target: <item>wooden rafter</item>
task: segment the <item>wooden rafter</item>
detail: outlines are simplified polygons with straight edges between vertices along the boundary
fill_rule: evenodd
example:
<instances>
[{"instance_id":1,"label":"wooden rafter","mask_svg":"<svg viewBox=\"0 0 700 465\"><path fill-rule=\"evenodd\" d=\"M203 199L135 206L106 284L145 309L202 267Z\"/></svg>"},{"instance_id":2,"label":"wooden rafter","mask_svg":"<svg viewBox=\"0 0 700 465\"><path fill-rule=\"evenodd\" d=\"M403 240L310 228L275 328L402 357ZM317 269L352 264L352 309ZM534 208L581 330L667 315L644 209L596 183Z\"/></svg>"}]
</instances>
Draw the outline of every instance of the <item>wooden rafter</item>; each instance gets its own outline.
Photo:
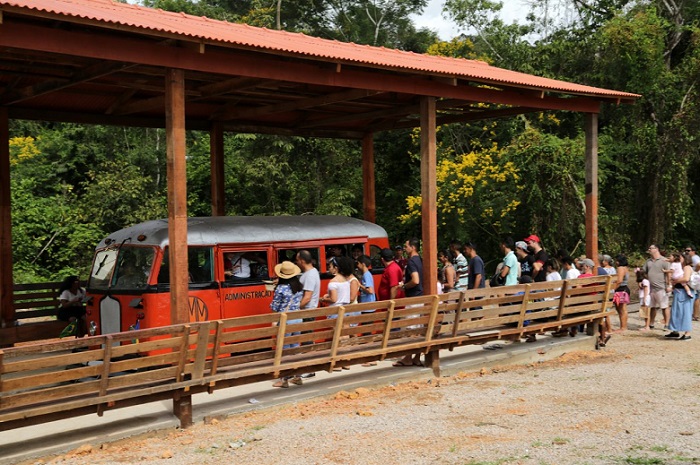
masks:
<instances>
[{"instance_id":1,"label":"wooden rafter","mask_svg":"<svg viewBox=\"0 0 700 465\"><path fill-rule=\"evenodd\" d=\"M60 79L44 81L34 85L23 88L0 97L0 104L8 105L13 104L42 95L66 88L126 69L136 66L137 65L123 63L101 62L75 72L69 79Z\"/></svg>"}]
</instances>

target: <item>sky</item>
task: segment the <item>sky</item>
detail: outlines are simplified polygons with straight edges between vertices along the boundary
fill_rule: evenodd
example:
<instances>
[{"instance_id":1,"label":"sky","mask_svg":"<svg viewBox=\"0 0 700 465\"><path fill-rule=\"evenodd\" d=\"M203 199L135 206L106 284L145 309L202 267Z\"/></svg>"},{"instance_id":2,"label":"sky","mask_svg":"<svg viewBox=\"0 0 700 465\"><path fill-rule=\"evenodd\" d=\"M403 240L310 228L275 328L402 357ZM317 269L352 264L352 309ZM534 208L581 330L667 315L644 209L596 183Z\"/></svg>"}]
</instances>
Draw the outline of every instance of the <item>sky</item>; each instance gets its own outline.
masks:
<instances>
[{"instance_id":1,"label":"sky","mask_svg":"<svg viewBox=\"0 0 700 465\"><path fill-rule=\"evenodd\" d=\"M441 13L444 0L429 0L428 5L421 16L414 16L413 18L417 28L427 27L432 30L436 30L442 40L448 40L458 35L461 31L458 30L451 21L443 18ZM500 12L501 19L507 24L511 23L515 21L523 22L528 12L527 2L523 0L502 0L503 6Z\"/></svg>"}]
</instances>

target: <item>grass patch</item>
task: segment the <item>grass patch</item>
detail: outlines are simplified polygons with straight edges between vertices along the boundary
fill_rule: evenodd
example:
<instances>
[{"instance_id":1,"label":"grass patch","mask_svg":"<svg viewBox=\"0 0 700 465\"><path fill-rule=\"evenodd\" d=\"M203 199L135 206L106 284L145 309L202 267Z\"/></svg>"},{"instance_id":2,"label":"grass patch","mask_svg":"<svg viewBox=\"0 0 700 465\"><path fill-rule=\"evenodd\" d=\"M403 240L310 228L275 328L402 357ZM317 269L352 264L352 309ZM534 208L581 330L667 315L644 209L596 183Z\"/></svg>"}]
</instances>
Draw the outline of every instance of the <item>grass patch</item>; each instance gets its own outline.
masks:
<instances>
[{"instance_id":1,"label":"grass patch","mask_svg":"<svg viewBox=\"0 0 700 465\"><path fill-rule=\"evenodd\" d=\"M566 438L556 437L552 440L552 444L557 445L564 445L569 443L570 441L570 440Z\"/></svg>"}]
</instances>

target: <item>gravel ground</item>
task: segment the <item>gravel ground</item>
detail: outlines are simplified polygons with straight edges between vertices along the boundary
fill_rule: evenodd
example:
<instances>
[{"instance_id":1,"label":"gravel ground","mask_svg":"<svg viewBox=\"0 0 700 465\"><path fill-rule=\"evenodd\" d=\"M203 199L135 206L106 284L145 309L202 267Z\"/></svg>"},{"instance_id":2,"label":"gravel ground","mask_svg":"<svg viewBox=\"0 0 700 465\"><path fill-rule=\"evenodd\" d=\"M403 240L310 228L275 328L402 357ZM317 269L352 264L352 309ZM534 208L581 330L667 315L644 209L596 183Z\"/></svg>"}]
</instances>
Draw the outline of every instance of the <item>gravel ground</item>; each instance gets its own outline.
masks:
<instances>
[{"instance_id":1,"label":"gravel ground","mask_svg":"<svg viewBox=\"0 0 700 465\"><path fill-rule=\"evenodd\" d=\"M630 331L614 336L604 350L568 353L558 359L529 366L507 367L379 388L337 393L335 397L282 406L210 421L187 430L165 431L110 444L87 444L68 454L27 462L35 464L142 464L165 465L238 463L262 465L267 464L450 464L473 465L530 464L700 464L700 334L689 341L664 340L663 331L639 332L635 313L630 319Z\"/></svg>"}]
</instances>

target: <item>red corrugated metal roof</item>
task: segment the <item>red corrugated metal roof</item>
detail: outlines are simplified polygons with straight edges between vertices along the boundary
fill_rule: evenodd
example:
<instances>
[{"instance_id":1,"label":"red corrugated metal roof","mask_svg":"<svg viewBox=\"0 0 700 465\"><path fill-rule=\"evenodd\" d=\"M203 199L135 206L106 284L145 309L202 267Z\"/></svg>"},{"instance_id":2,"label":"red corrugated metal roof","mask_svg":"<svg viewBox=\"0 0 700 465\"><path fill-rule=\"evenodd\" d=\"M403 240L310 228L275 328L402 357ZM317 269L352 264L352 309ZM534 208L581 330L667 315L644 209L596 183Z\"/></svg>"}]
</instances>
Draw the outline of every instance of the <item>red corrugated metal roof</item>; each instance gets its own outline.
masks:
<instances>
[{"instance_id":1,"label":"red corrugated metal roof","mask_svg":"<svg viewBox=\"0 0 700 465\"><path fill-rule=\"evenodd\" d=\"M479 61L426 55L386 48L361 45L311 37L303 34L272 30L188 15L181 13L175 13L105 0L0 0L0 8L17 11L17 8L37 11L42 16L57 16L69 21L73 18L93 23L133 28L144 32L152 31L158 35L180 36L191 39L274 52L280 52L315 59L392 69L413 71L460 78L487 83L495 83L551 91L608 98L635 99L640 95L577 84L525 74L491 66Z\"/></svg>"}]
</instances>

